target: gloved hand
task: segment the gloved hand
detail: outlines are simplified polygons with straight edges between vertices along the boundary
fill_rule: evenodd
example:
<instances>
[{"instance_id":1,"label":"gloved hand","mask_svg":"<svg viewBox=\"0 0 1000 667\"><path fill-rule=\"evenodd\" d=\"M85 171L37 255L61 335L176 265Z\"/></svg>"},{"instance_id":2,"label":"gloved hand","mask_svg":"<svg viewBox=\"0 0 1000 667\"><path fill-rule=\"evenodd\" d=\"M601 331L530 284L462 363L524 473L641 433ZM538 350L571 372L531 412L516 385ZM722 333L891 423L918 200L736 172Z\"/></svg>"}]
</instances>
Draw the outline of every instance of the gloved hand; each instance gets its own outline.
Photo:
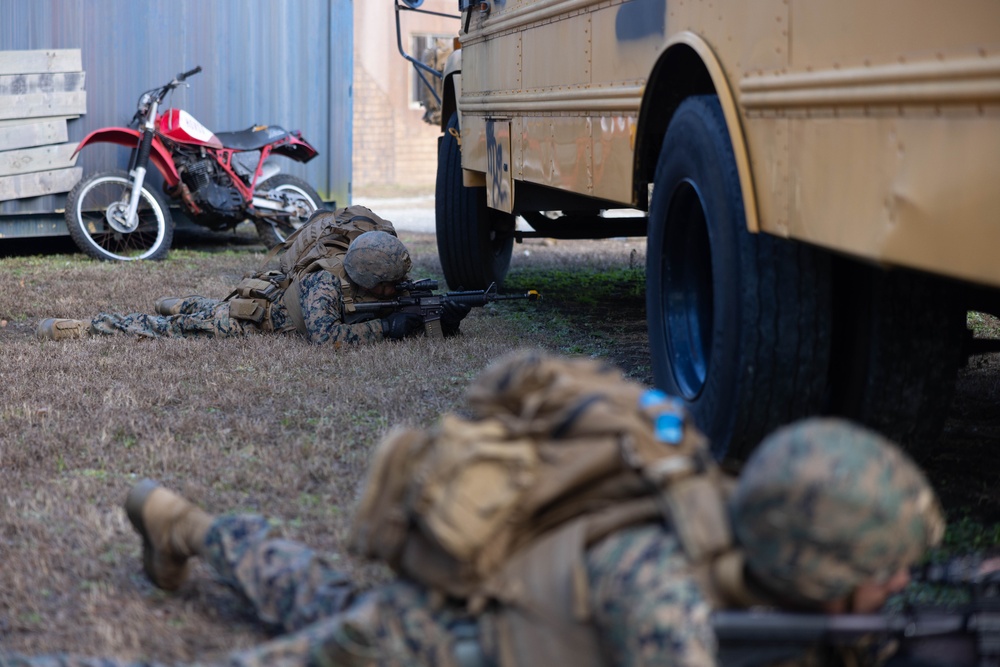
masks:
<instances>
[{"instance_id":1,"label":"gloved hand","mask_svg":"<svg viewBox=\"0 0 1000 667\"><path fill-rule=\"evenodd\" d=\"M383 337L391 339L399 340L409 336L416 335L423 331L423 319L419 314L403 312L394 312L381 320Z\"/></svg>"},{"instance_id":2,"label":"gloved hand","mask_svg":"<svg viewBox=\"0 0 1000 667\"><path fill-rule=\"evenodd\" d=\"M471 310L471 306L463 303L459 303L452 301L445 301L442 306L441 321L443 336L453 336L459 333L460 322L468 315Z\"/></svg>"}]
</instances>

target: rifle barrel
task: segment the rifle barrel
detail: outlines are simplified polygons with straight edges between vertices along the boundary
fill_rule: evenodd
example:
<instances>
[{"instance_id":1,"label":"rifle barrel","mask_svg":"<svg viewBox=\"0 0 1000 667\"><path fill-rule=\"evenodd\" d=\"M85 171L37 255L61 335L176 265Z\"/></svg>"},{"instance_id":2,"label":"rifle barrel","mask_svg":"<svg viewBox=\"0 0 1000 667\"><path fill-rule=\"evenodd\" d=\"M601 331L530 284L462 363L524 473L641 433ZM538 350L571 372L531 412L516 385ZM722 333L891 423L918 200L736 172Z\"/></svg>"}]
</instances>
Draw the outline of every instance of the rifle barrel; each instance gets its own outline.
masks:
<instances>
[{"instance_id":1,"label":"rifle barrel","mask_svg":"<svg viewBox=\"0 0 1000 667\"><path fill-rule=\"evenodd\" d=\"M475 306L480 306L495 301L516 300L525 299L534 301L540 298L539 293L535 290L529 290L524 293L501 294L494 291L492 292L488 291L474 291L452 292L441 295L443 301L452 301L458 303L463 303Z\"/></svg>"}]
</instances>

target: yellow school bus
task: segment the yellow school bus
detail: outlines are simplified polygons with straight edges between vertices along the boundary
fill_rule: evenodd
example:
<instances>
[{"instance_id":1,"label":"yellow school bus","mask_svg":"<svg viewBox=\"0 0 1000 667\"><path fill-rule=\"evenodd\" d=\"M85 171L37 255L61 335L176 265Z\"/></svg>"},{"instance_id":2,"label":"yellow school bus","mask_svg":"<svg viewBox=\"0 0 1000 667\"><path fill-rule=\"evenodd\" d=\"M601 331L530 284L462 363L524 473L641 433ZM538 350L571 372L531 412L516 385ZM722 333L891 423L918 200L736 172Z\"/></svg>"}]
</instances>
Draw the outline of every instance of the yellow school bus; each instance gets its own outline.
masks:
<instances>
[{"instance_id":1,"label":"yellow school bus","mask_svg":"<svg viewBox=\"0 0 1000 667\"><path fill-rule=\"evenodd\" d=\"M767 431L808 413L842 414L866 422L907 443L927 442L943 424L957 369L967 351L966 310L1000 310L1000 1L979 0L459 0L459 45L445 71L437 187L437 235L442 264L448 283L476 289L505 278L519 215L541 236L583 238L646 235L647 316L655 384L684 400L723 458L743 459ZM635 209L635 216L604 216L612 209Z\"/></svg>"}]
</instances>

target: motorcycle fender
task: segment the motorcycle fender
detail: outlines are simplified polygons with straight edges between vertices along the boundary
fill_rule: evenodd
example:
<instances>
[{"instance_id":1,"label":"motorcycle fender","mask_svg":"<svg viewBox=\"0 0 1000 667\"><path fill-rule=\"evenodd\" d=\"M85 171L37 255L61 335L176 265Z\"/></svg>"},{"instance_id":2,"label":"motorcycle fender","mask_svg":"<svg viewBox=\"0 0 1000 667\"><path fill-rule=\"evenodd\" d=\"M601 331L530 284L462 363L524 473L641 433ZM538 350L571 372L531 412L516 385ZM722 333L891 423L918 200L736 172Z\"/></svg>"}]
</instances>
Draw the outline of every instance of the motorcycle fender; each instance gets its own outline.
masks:
<instances>
[{"instance_id":1,"label":"motorcycle fender","mask_svg":"<svg viewBox=\"0 0 1000 667\"><path fill-rule=\"evenodd\" d=\"M74 156L87 145L99 143L111 143L133 148L138 145L140 134L136 129L113 127L95 130L86 136L80 143L74 152ZM170 153L158 138L153 137L150 159L160 172L168 186L176 186L180 180L178 172Z\"/></svg>"},{"instance_id":2,"label":"motorcycle fender","mask_svg":"<svg viewBox=\"0 0 1000 667\"><path fill-rule=\"evenodd\" d=\"M272 148L272 154L278 154L300 162L306 163L318 155L318 151L305 140L301 138L301 135L297 132L290 132L287 137Z\"/></svg>"}]
</instances>

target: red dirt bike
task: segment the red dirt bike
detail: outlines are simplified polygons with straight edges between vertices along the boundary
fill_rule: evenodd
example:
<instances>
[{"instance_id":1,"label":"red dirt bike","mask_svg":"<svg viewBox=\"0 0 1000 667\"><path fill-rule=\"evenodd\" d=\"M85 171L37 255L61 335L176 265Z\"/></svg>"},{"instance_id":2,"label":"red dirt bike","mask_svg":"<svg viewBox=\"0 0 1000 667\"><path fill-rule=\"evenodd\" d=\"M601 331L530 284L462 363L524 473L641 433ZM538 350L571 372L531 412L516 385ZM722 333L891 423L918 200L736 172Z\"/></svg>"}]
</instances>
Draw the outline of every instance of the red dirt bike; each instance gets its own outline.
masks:
<instances>
[{"instance_id":1,"label":"red dirt bike","mask_svg":"<svg viewBox=\"0 0 1000 667\"><path fill-rule=\"evenodd\" d=\"M213 134L184 110L171 108L158 116L158 108L168 93L202 70L200 66L179 75L165 85L142 93L130 127L108 127L91 132L80 144L76 152L93 143L112 143L133 148L127 171L100 172L82 180L68 195L65 216L70 235L83 252L94 258L105 260L163 259L171 247L174 226L168 206L162 195L145 185L148 163L152 162L162 175L164 192L178 202L193 222L219 232L230 229L251 218L262 241L269 248L282 241L324 204L316 191L302 179L284 174L268 159L273 153L306 163L319 153L296 131L288 131L276 126L256 126L237 132Z\"/></svg>"}]
</instances>

